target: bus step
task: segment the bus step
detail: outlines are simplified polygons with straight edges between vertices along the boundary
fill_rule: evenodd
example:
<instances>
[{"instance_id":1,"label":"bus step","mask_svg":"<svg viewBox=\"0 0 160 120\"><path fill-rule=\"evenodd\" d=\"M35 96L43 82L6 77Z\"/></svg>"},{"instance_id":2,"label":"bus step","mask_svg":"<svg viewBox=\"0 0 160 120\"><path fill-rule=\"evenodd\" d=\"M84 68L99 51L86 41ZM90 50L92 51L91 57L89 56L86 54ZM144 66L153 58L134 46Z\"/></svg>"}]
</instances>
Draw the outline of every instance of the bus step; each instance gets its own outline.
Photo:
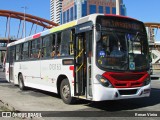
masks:
<instances>
[{"instance_id":1,"label":"bus step","mask_svg":"<svg viewBox=\"0 0 160 120\"><path fill-rule=\"evenodd\" d=\"M10 80L10 83L14 83L14 80Z\"/></svg>"},{"instance_id":2,"label":"bus step","mask_svg":"<svg viewBox=\"0 0 160 120\"><path fill-rule=\"evenodd\" d=\"M82 96L77 96L77 98L84 99L86 99L86 96L84 95Z\"/></svg>"}]
</instances>

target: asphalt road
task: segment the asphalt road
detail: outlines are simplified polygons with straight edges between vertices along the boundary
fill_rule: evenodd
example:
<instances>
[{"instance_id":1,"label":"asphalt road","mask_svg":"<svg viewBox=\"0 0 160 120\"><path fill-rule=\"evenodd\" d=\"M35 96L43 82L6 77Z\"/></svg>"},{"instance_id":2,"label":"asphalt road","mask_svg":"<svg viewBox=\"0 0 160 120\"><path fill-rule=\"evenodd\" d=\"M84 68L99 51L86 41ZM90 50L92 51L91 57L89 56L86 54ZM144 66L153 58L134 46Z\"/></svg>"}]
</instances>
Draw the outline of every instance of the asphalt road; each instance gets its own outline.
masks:
<instances>
[{"instance_id":1,"label":"asphalt road","mask_svg":"<svg viewBox=\"0 0 160 120\"><path fill-rule=\"evenodd\" d=\"M149 113L155 113L153 114L160 116L160 80L158 79L152 79L151 86L152 84L151 96L148 98L129 99L125 100L111 101L94 102L83 100L78 100L77 104L71 105L67 105L63 103L59 96L53 93L47 92L42 91L34 89L29 89L25 91L20 91L18 87L10 83L7 83L4 78L4 73L3 74L0 70L0 102L4 104L6 106L11 110L18 111L40 111L46 116L51 117L55 116L56 117L61 117L61 119L65 119L66 117L73 116L77 118L75 119L81 119L77 117L83 117L87 116L91 119L96 119L100 120L96 117L107 116L111 116L112 120L116 119L113 117L119 117L123 119L128 119L128 116L130 120L135 119L139 119L139 117L135 117L135 114L142 115ZM149 117L142 117L141 115L140 119L150 120L159 119L156 117L151 116ZM72 112L67 112L67 111L71 111ZM49 117L48 120L50 119Z\"/></svg>"}]
</instances>

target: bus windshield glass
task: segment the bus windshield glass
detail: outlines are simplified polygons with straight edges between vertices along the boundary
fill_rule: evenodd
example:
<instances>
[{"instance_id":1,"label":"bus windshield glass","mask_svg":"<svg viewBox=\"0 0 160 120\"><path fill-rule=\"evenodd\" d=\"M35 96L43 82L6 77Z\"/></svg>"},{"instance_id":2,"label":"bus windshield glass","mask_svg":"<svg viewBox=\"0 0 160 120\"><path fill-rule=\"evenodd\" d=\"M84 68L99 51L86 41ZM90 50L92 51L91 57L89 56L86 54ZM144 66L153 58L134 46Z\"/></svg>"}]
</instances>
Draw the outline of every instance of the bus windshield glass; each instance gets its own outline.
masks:
<instances>
[{"instance_id":1,"label":"bus windshield glass","mask_svg":"<svg viewBox=\"0 0 160 120\"><path fill-rule=\"evenodd\" d=\"M134 20L130 21L126 21L126 19L122 18L124 19L118 19L118 22L123 23L127 25L126 27L117 23L117 25L114 24L117 22L117 19L109 19L111 23L108 25L102 24L102 21L98 21L100 25L99 24L101 31L97 26L97 34L99 31L100 35L99 39L97 39L96 54L97 65L102 69L106 69L122 71L129 71L127 70L135 71L139 71L149 69L149 57L148 44L146 32L144 27L142 27L143 23ZM113 22L113 26L111 21L115 21ZM132 22L131 23L131 24L128 23Z\"/></svg>"}]
</instances>

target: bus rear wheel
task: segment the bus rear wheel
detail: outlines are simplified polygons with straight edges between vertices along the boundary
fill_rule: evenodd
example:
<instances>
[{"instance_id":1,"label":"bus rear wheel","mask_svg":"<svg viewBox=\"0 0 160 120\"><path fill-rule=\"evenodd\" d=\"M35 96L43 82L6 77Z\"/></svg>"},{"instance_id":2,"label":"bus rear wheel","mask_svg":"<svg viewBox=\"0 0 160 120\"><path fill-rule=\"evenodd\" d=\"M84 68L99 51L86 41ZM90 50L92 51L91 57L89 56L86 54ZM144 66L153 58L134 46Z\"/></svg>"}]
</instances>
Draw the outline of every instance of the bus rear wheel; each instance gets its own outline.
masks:
<instances>
[{"instance_id":1,"label":"bus rear wheel","mask_svg":"<svg viewBox=\"0 0 160 120\"><path fill-rule=\"evenodd\" d=\"M25 88L23 78L22 74L20 74L18 79L19 85L20 90L25 90Z\"/></svg>"},{"instance_id":2,"label":"bus rear wheel","mask_svg":"<svg viewBox=\"0 0 160 120\"><path fill-rule=\"evenodd\" d=\"M60 86L60 95L64 103L69 104L73 104L75 101L73 97L71 97L71 91L68 79L63 79Z\"/></svg>"}]
</instances>

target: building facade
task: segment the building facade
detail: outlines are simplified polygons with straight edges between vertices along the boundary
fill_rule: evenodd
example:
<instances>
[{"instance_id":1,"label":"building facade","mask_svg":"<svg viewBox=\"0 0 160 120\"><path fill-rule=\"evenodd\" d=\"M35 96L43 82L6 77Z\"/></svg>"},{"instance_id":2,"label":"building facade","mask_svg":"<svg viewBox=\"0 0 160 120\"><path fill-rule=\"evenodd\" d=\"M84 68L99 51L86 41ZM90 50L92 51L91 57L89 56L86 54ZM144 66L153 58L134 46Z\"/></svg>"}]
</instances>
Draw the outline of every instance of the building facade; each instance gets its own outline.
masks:
<instances>
[{"instance_id":1,"label":"building facade","mask_svg":"<svg viewBox=\"0 0 160 120\"><path fill-rule=\"evenodd\" d=\"M78 19L82 17L86 16L90 14L97 13L112 14L116 14L116 0L62 0L62 8L60 14L60 23L63 24L73 20ZM124 3L123 5L123 0L119 0L120 2L119 6L120 10L120 15L126 15L126 9Z\"/></svg>"},{"instance_id":2,"label":"building facade","mask_svg":"<svg viewBox=\"0 0 160 120\"><path fill-rule=\"evenodd\" d=\"M60 16L61 18L62 4L62 0L50 0L50 17L51 21L55 21L53 22L60 24L60 18L61 20Z\"/></svg>"}]
</instances>

